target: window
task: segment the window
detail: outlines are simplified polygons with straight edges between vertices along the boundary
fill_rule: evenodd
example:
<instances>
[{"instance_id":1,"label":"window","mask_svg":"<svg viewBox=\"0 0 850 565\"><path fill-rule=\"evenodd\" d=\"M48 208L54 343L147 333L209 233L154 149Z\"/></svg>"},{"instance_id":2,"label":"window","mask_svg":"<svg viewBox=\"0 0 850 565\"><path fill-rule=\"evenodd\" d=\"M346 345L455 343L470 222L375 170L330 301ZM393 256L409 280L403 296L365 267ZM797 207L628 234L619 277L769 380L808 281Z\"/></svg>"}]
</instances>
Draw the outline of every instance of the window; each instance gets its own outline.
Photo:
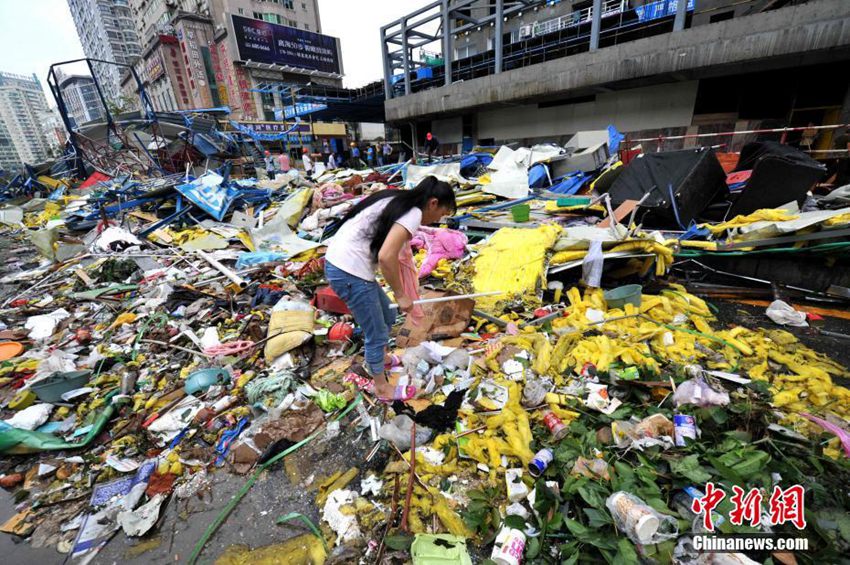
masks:
<instances>
[{"instance_id":1,"label":"window","mask_svg":"<svg viewBox=\"0 0 850 565\"><path fill-rule=\"evenodd\" d=\"M253 18L256 19L262 20L263 18L263 14L258 12L253 12Z\"/></svg>"},{"instance_id":2,"label":"window","mask_svg":"<svg viewBox=\"0 0 850 565\"><path fill-rule=\"evenodd\" d=\"M728 20L734 18L734 10L724 12L720 13L710 16L709 22L712 23Z\"/></svg>"},{"instance_id":3,"label":"window","mask_svg":"<svg viewBox=\"0 0 850 565\"><path fill-rule=\"evenodd\" d=\"M302 9L306 11L307 10L307 6L305 2L304 4L303 2L301 3Z\"/></svg>"},{"instance_id":4,"label":"window","mask_svg":"<svg viewBox=\"0 0 850 565\"><path fill-rule=\"evenodd\" d=\"M309 24L304 23L306 24L304 24L304 29L309 31L310 27L309 29Z\"/></svg>"},{"instance_id":5,"label":"window","mask_svg":"<svg viewBox=\"0 0 850 565\"><path fill-rule=\"evenodd\" d=\"M288 9L294 9L294 0L282 0L284 7Z\"/></svg>"},{"instance_id":6,"label":"window","mask_svg":"<svg viewBox=\"0 0 850 565\"><path fill-rule=\"evenodd\" d=\"M473 56L478 53L474 45L466 45L466 46L455 48L455 59L457 60Z\"/></svg>"},{"instance_id":7,"label":"window","mask_svg":"<svg viewBox=\"0 0 850 565\"><path fill-rule=\"evenodd\" d=\"M296 21L294 20L289 20L289 26L295 28L299 27L298 26Z\"/></svg>"},{"instance_id":8,"label":"window","mask_svg":"<svg viewBox=\"0 0 850 565\"><path fill-rule=\"evenodd\" d=\"M238 12L240 15L244 15L244 9L242 8L238 8Z\"/></svg>"}]
</instances>

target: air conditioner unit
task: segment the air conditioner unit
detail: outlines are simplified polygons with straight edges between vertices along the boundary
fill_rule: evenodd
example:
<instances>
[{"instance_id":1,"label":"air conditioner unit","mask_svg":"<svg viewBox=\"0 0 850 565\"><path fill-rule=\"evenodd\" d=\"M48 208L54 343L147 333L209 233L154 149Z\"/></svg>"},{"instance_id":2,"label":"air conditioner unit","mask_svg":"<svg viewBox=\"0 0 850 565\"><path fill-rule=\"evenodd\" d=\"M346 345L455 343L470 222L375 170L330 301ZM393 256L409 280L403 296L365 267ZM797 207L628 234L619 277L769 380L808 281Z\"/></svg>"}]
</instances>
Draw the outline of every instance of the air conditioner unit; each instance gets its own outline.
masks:
<instances>
[{"instance_id":1,"label":"air conditioner unit","mask_svg":"<svg viewBox=\"0 0 850 565\"><path fill-rule=\"evenodd\" d=\"M526 25L520 26L519 31L519 39L523 39L532 37L532 25Z\"/></svg>"}]
</instances>

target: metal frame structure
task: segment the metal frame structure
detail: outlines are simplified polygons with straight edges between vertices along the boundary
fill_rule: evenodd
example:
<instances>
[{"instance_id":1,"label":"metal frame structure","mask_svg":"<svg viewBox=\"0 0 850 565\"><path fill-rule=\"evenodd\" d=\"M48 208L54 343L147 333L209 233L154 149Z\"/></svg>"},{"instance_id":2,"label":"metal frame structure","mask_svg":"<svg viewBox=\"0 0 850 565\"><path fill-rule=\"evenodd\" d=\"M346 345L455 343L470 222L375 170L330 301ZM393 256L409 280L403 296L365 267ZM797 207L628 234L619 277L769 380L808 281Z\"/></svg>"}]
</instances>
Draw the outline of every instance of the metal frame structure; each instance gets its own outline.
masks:
<instances>
[{"instance_id":1,"label":"metal frame structure","mask_svg":"<svg viewBox=\"0 0 850 565\"><path fill-rule=\"evenodd\" d=\"M132 65L91 58L82 58L53 64L49 68L48 81L68 136L69 148L65 151L72 156L77 175L81 178L88 176L86 165L111 176L130 173L141 170L160 175L167 174L166 167L173 172L179 168L172 155L168 155L161 122L162 115L157 113L143 83ZM68 107L59 78L58 69L63 66L85 61L93 80L105 117L105 122L91 123L84 126L73 126L70 117ZM136 83L139 109L123 116L115 116L110 110L96 68L107 65L116 66L128 71ZM90 133L100 127L105 127L105 138L92 138ZM150 135L154 148L149 148L139 135L140 131ZM188 160L188 142L184 147L182 161ZM186 129L191 133L187 123Z\"/></svg>"},{"instance_id":2,"label":"metal frame structure","mask_svg":"<svg viewBox=\"0 0 850 565\"><path fill-rule=\"evenodd\" d=\"M425 64L414 59L414 50L439 42L442 48L445 87L452 84L452 68L453 58L452 40L456 35L487 26L495 26L494 43L494 74L503 71L504 22L510 17L526 11L552 4L552 0L490 0L487 5L482 6L479 0L436 0L380 28L383 63L385 97L389 99L393 97L393 79L396 71L401 70L404 84L404 95L411 94L411 72ZM598 50L603 9L603 0L594 0L590 11L591 25L590 50ZM686 25L687 0L677 1L674 25L674 31L682 31ZM473 17L468 12L473 8L492 8L494 12L483 17Z\"/></svg>"}]
</instances>

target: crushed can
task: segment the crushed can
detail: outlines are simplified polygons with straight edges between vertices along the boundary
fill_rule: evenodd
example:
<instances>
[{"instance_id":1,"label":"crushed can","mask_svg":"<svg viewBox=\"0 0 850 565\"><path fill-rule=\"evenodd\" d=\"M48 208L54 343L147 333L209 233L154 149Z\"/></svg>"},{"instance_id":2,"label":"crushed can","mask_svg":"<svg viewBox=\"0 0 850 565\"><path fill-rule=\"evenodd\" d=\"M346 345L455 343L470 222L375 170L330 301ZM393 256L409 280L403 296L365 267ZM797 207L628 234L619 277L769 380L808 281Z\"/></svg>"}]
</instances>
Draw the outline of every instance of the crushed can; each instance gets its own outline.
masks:
<instances>
[{"instance_id":1,"label":"crushed can","mask_svg":"<svg viewBox=\"0 0 850 565\"><path fill-rule=\"evenodd\" d=\"M549 430L554 440L559 441L563 439L568 432L568 429L559 417L551 411L547 410L543 417L543 422Z\"/></svg>"},{"instance_id":2,"label":"crushed can","mask_svg":"<svg viewBox=\"0 0 850 565\"><path fill-rule=\"evenodd\" d=\"M676 414L674 417L674 437L676 446L686 446L686 438L693 440L697 440L697 432L696 421L694 417L689 415Z\"/></svg>"},{"instance_id":3,"label":"crushed can","mask_svg":"<svg viewBox=\"0 0 850 565\"><path fill-rule=\"evenodd\" d=\"M526 536L522 531L504 526L503 526L500 531L495 540L495 544L490 559L499 565L520 565L523 555L526 542Z\"/></svg>"},{"instance_id":4,"label":"crushed can","mask_svg":"<svg viewBox=\"0 0 850 565\"><path fill-rule=\"evenodd\" d=\"M595 365L590 362L586 362L582 367L579 376L584 379L592 379L597 376L597 369Z\"/></svg>"},{"instance_id":5,"label":"crushed can","mask_svg":"<svg viewBox=\"0 0 850 565\"><path fill-rule=\"evenodd\" d=\"M550 449L544 448L537 452L528 467L529 474L533 477L537 478L543 474L553 460L553 453Z\"/></svg>"}]
</instances>

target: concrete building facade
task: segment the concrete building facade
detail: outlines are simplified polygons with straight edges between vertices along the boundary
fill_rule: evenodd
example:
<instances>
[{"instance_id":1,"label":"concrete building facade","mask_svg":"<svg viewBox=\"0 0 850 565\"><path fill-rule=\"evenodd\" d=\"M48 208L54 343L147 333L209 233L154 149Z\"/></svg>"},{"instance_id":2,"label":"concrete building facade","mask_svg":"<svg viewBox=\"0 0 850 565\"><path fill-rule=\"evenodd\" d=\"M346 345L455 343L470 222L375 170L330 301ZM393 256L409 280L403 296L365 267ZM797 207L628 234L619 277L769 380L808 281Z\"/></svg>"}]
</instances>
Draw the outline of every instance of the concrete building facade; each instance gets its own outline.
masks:
<instances>
[{"instance_id":1,"label":"concrete building facade","mask_svg":"<svg viewBox=\"0 0 850 565\"><path fill-rule=\"evenodd\" d=\"M23 163L35 164L47 160L50 155L50 146L42 129L41 122L44 114L48 112L47 101L40 82L34 73L31 77L0 72L0 167L7 169L15 169Z\"/></svg>"},{"instance_id":2,"label":"concrete building facade","mask_svg":"<svg viewBox=\"0 0 850 565\"><path fill-rule=\"evenodd\" d=\"M842 0L787 0L783 1L693 0L679 4L665 0L647 2L598 0L556 3L527 1L497 2L504 17L480 26L448 10L436 13L439 19L452 14L449 36L416 32L417 15L402 18L406 33L399 34L399 21L382 28L388 98L384 106L388 122L408 128L407 134L419 144L427 131L433 131L443 143L458 146L464 141L486 145L510 142L564 141L580 130L603 129L611 123L634 139L663 136L816 124L837 124L850 108L850 76L845 70L850 59L850 3ZM451 55L435 62L422 59L419 52L435 45ZM740 146L747 137L711 139L708 143ZM458 46L469 44L476 53L456 59ZM500 54L491 43L500 30L502 39ZM825 132L821 145L830 144Z\"/></svg>"},{"instance_id":3,"label":"concrete building facade","mask_svg":"<svg viewBox=\"0 0 850 565\"><path fill-rule=\"evenodd\" d=\"M313 33L321 33L322 29L317 0L209 0L223 81L232 107L240 119L275 120L282 108L291 104L288 85L314 83L341 87L342 70L341 61L337 72L327 73L264 61L257 61L241 56L239 41L236 37L234 18L246 18ZM337 39L336 46L337 53L341 48Z\"/></svg>"},{"instance_id":4,"label":"concrete building facade","mask_svg":"<svg viewBox=\"0 0 850 565\"><path fill-rule=\"evenodd\" d=\"M234 21L248 22L247 26L266 32L270 24L311 33L319 33L321 29L317 0L131 0L131 7L144 49L134 67L156 109L173 110L229 106L236 120L275 120L285 106L289 104L289 85L309 82L341 85L342 72L328 73L244 57L240 50L246 42L235 37ZM129 73L124 74L121 85L126 97L138 98L137 86Z\"/></svg>"},{"instance_id":5,"label":"concrete building facade","mask_svg":"<svg viewBox=\"0 0 850 565\"><path fill-rule=\"evenodd\" d=\"M75 126L94 121L101 121L105 118L104 108L97 91L94 79L90 76L82 75L72 75L64 77L58 85L62 90L68 106L69 114Z\"/></svg>"},{"instance_id":6,"label":"concrete building facade","mask_svg":"<svg viewBox=\"0 0 850 565\"><path fill-rule=\"evenodd\" d=\"M139 40L130 6L129 0L67 0L86 57L127 65L132 65L138 58L141 52ZM112 100L118 100L121 92L122 68L114 65L94 64L94 71L103 86L105 96Z\"/></svg>"},{"instance_id":7,"label":"concrete building facade","mask_svg":"<svg viewBox=\"0 0 850 565\"><path fill-rule=\"evenodd\" d=\"M130 0L130 8L142 51L147 50L160 35L174 35L175 31L171 20L180 13L187 13L209 18L210 12L208 0Z\"/></svg>"}]
</instances>

